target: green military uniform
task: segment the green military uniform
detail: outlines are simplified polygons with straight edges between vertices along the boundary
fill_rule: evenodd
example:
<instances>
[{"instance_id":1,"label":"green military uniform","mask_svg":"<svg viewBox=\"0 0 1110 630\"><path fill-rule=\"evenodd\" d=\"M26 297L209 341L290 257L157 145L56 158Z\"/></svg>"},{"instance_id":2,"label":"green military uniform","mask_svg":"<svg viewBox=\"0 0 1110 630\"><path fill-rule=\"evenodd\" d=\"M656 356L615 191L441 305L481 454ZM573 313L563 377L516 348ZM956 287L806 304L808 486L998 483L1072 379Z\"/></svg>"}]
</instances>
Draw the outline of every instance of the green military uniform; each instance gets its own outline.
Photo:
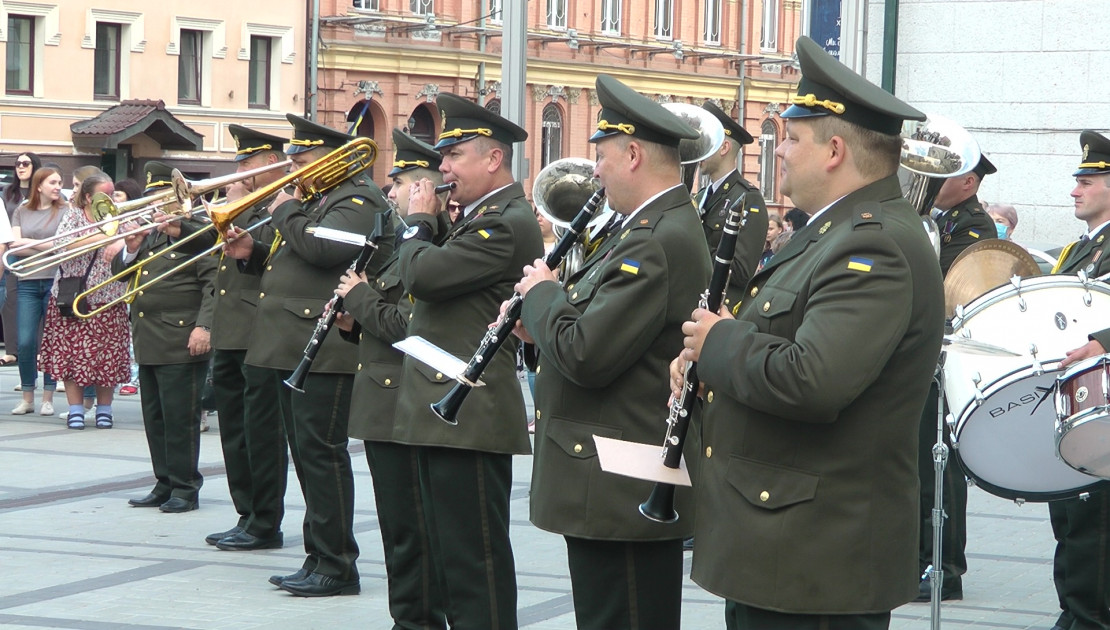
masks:
<instances>
[{"instance_id":1,"label":"green military uniform","mask_svg":"<svg viewBox=\"0 0 1110 630\"><path fill-rule=\"evenodd\" d=\"M1062 612L1053 630L1082 630L1110 628L1110 491L1096 490L1085 500L1075 498L1049 502L1050 521L1057 544L1054 557L1053 577ZM1094 234L1088 234L1064 248L1053 274L1077 274L1082 271L1092 278L1110 273L1110 227L1105 224ZM1093 131L1084 131L1079 138L1083 153L1082 162L1074 175L1110 177L1110 139ZM1110 350L1110 329L1092 333L1090 337Z\"/></svg>"},{"instance_id":2,"label":"green military uniform","mask_svg":"<svg viewBox=\"0 0 1110 630\"><path fill-rule=\"evenodd\" d=\"M943 324L943 288L936 258L913 209L903 196L893 173L851 192L814 216L752 280L735 320L719 321L704 339L697 371L706 388L698 482L695 550L691 576L700 586L729 600L725 610L736 628L887 628L891 610L917 596L917 424L940 349ZM797 45L802 74L798 95L783 116L789 119L831 115L889 136L896 136L904 119L922 120L924 115L863 79L825 53L816 42L802 36Z\"/></svg>"},{"instance_id":3,"label":"green military uniform","mask_svg":"<svg viewBox=\"0 0 1110 630\"><path fill-rule=\"evenodd\" d=\"M326 336L304 385L305 393L295 393L280 383L296 368L336 283L361 250L357 246L314 237L314 228L325 227L366 236L373 230L374 216L388 207L380 190L362 174L347 179L318 198L286 201L272 211L273 224L280 234L273 246L256 241L247 268L262 275L257 298L256 316L245 360L246 364L268 369L278 392L278 401L293 461L305 500L304 543L307 556L302 566L303 573L275 580L284 589L297 594L350 594L358 591L357 544L353 535L353 478L347 446L347 426L357 349L336 335ZM296 153L318 146L333 148L344 144L350 137L293 115L287 115L296 132L287 152Z\"/></svg>"},{"instance_id":4,"label":"green military uniform","mask_svg":"<svg viewBox=\"0 0 1110 630\"><path fill-rule=\"evenodd\" d=\"M962 598L962 575L967 572L966 549L966 519L967 485L963 472L950 456L944 472L943 510L945 515L942 531L943 600ZM933 561L933 534L931 513L935 506L935 473L932 451L936 441L939 395L937 383L933 381L921 415L919 438L918 471L921 486L920 503L921 525L919 539L919 575L923 575ZM954 259L968 247L983 240L998 238L994 222L982 207L975 194L936 216L940 233L940 260L942 275L946 276ZM998 171L986 156L982 155L973 171L980 180L987 175ZM919 601L928 601L931 596L931 581L925 578L919 587ZM952 453L951 427L944 423L944 441ZM945 416L949 412L945 405Z\"/></svg>"},{"instance_id":5,"label":"green military uniform","mask_svg":"<svg viewBox=\"0 0 1110 630\"><path fill-rule=\"evenodd\" d=\"M679 511L687 515L678 525L657 523L641 516L635 507L651 493L653 483L601 471L592 435L644 443L662 443L668 387L666 376L669 363L682 346L682 326L709 280L709 258L698 233L698 218L690 211L688 191L679 183L676 167L675 184L640 207L623 210L631 214L566 282L565 288L554 282L537 283L527 294L521 320L541 352L536 384L536 442L529 516L536 526L566 537L576 615L579 627L678 627L681 619L682 538L693 533L692 494L686 487L678 490ZM605 74L596 79L604 124L590 141L602 142L628 133L636 141L676 146L680 139L697 133L661 107Z\"/></svg>"},{"instance_id":6,"label":"green military uniform","mask_svg":"<svg viewBox=\"0 0 1110 630\"><path fill-rule=\"evenodd\" d=\"M354 329L343 338L358 344L358 365L355 377L348 431L350 437L364 440L366 457L372 478L379 529L382 539L389 593L389 610L396 627L445 628L444 604L431 555L428 528L419 496L418 448L394 441L394 432L398 424L395 413L404 355L391 345L405 338L413 303L402 285L396 253L384 265L377 276L352 288L344 299L344 308L355 320ZM390 177L418 168L437 169L441 156L432 147L395 129L393 135L396 154ZM383 238L392 239L392 231Z\"/></svg>"},{"instance_id":7,"label":"green military uniform","mask_svg":"<svg viewBox=\"0 0 1110 630\"><path fill-rule=\"evenodd\" d=\"M216 408L219 414L220 436L228 485L233 504L239 518L234 528L205 538L222 549L251 549L281 547L280 527L283 516L288 464L287 446L277 404L278 392L268 371L245 364L248 340L255 322L255 306L258 299L260 276L241 272L235 261L221 256L215 279L215 310L211 335L213 353L212 372ZM232 124L228 129L237 143L236 163L269 151L281 152L286 139ZM269 199L240 212L231 223L244 231L269 218ZM251 230L252 238L263 243L273 242L274 230L268 223ZM197 226L192 222L182 222L182 238L187 237ZM190 249L201 249L200 238L189 241Z\"/></svg>"},{"instance_id":8,"label":"green military uniform","mask_svg":"<svg viewBox=\"0 0 1110 630\"><path fill-rule=\"evenodd\" d=\"M769 220L759 189L747 181L734 169L727 174L721 182L714 182L700 191L695 200L711 255L715 252L723 234L725 219L731 206L746 193L760 196L760 203L754 203L738 236L725 304L730 310L741 301L744 289L757 267L764 250ZM708 101L701 106L715 116L723 125L726 136L742 145L751 143L755 140L741 125L712 103Z\"/></svg>"},{"instance_id":9,"label":"green military uniform","mask_svg":"<svg viewBox=\"0 0 1110 630\"><path fill-rule=\"evenodd\" d=\"M206 257L138 292L130 309L135 360L139 367L140 390L144 424L154 472L157 481L145 505L152 505L154 497L161 498L163 511L186 511L198 507L197 496L203 480L198 468L200 438L201 392L207 372L209 353L191 357L188 347L189 339L195 328L211 328L213 308L212 282L215 271L216 258ZM135 274L125 276L122 280L143 283L180 264L188 255L177 251L164 252L173 242L165 234L155 231L144 239L133 261L149 261ZM121 256L112 261L112 273L119 273L132 265ZM175 505L167 502L176 498Z\"/></svg>"},{"instance_id":10,"label":"green military uniform","mask_svg":"<svg viewBox=\"0 0 1110 630\"><path fill-rule=\"evenodd\" d=\"M512 480L511 455L530 453L523 397L515 369L516 342L513 338L502 345L481 376L486 386L474 389L460 408L457 427L445 423L428 408L451 390L454 381L410 357L405 357L394 438L399 443L420 446L422 491L435 559L443 571L449 617L457 627L516 627L516 592L515 569L509 537L509 496ZM403 284L415 299L408 333L422 337L466 361L472 356L521 274L522 268L543 254L542 238L532 210L519 183L512 183L472 202L454 226L444 231L438 215L410 214L404 240L399 245L399 266ZM446 118L437 148L443 150L483 135L508 147L528 137L524 130L478 105L452 94L441 94L436 102Z\"/></svg>"}]
</instances>

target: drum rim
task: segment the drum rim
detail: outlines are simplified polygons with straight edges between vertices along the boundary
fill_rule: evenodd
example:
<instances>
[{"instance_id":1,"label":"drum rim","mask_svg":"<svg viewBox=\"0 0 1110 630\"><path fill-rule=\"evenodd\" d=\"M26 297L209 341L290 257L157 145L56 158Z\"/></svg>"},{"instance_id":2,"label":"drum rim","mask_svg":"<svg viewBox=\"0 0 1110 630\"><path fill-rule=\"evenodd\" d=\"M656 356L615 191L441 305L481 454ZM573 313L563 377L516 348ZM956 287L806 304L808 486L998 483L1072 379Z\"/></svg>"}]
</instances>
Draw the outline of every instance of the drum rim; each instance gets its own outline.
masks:
<instances>
[{"instance_id":1,"label":"drum rim","mask_svg":"<svg viewBox=\"0 0 1110 630\"><path fill-rule=\"evenodd\" d=\"M1057 377L1057 382L1062 382L1073 377L1078 373L1087 371L1092 367L1101 364L1110 364L1110 352L1081 360L1066 368L1062 374Z\"/></svg>"},{"instance_id":2,"label":"drum rim","mask_svg":"<svg viewBox=\"0 0 1110 630\"><path fill-rule=\"evenodd\" d=\"M1110 403L1086 409L1070 416L1065 421L1058 418L1054 438L1056 455L1060 460L1073 469L1096 479L1106 480L1107 478L1079 467L1068 460L1061 451L1064 440L1069 432L1091 421L1102 419L1110 416Z\"/></svg>"}]
</instances>

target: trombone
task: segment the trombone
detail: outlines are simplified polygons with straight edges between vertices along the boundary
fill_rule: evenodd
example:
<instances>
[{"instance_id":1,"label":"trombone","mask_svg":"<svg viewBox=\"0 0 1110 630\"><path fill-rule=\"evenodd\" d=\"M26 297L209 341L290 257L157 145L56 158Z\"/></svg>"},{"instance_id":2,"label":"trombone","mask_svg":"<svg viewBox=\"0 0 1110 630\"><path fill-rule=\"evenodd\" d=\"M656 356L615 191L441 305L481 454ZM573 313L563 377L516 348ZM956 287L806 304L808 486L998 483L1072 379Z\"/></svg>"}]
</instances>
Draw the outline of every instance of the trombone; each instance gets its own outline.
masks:
<instances>
[{"instance_id":1,"label":"trombone","mask_svg":"<svg viewBox=\"0 0 1110 630\"><path fill-rule=\"evenodd\" d=\"M193 264L223 247L223 239L233 220L245 211L286 187L294 183L304 199L316 198L370 168L376 160L378 148L373 139L358 137L302 168L287 174L268 185L257 189L237 200L218 206L212 206L205 202L205 208L211 223L161 250L158 255L139 260L133 265L98 284L88 288L76 297L74 311L78 317L88 318L107 310L122 301L130 302L138 294L171 275ZM132 274L137 274L146 265L191 240L211 231L217 230L217 240L215 244L142 283L137 282L120 296L87 312L82 312L81 307L86 306L89 295L112 282L118 281ZM270 221L270 218L265 218L248 227L248 232ZM173 175L176 189L184 179L176 170ZM256 174L257 169L239 175Z\"/></svg>"},{"instance_id":2,"label":"trombone","mask_svg":"<svg viewBox=\"0 0 1110 630\"><path fill-rule=\"evenodd\" d=\"M142 198L116 205L107 194L101 193L94 195L90 203L92 215L96 220L91 224L72 229L10 250L4 258L4 264L12 273L21 278L77 257L116 241L166 223L192 217L205 211L203 207L195 209L191 201L192 197L203 195L237 181L289 166L292 161L285 161L242 172L214 178L189 182L175 170L173 186ZM68 240L16 260L11 257L19 252L38 247L44 243L80 235L76 240ZM143 221L144 225L119 233L118 226L129 221ZM109 238L101 239L88 232L95 227ZM171 216L157 220L153 219L155 212L163 212Z\"/></svg>"}]
</instances>

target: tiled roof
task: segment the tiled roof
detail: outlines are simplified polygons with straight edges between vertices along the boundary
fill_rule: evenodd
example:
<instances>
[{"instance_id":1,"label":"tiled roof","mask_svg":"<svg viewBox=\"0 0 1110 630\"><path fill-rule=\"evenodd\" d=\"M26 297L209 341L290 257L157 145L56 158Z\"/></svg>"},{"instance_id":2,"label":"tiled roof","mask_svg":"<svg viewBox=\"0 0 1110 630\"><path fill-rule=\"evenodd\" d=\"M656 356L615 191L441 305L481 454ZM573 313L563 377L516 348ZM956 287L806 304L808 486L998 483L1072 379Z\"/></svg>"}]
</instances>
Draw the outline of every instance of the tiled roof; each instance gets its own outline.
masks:
<instances>
[{"instance_id":1,"label":"tiled roof","mask_svg":"<svg viewBox=\"0 0 1110 630\"><path fill-rule=\"evenodd\" d=\"M203 150L202 135L190 128L175 117L167 110L163 100L124 100L118 105L109 108L96 117L70 124L75 144L86 148L117 148L119 144L138 134L146 134L166 149Z\"/></svg>"}]
</instances>

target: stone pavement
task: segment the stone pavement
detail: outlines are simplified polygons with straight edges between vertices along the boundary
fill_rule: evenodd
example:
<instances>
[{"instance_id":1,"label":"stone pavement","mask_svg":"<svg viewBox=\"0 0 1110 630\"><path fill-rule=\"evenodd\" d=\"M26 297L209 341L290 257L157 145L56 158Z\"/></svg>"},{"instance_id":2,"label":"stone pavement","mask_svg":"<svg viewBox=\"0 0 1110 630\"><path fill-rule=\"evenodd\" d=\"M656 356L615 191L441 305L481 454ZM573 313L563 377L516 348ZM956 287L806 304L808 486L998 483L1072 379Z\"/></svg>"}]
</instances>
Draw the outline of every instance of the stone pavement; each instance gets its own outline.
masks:
<instances>
[{"instance_id":1,"label":"stone pavement","mask_svg":"<svg viewBox=\"0 0 1110 630\"><path fill-rule=\"evenodd\" d=\"M303 559L299 527L305 507L291 466L284 549L254 552L222 552L204 543L204 535L231 527L236 518L226 490L217 426L202 436L201 467L205 480L197 512L164 515L157 510L129 508L126 499L145 495L153 485L137 396L116 398L116 429L69 431L59 418L8 415L18 401L16 368L0 368L0 572L0 627L26 629L126 630L300 628L391 628L386 606L386 583L371 486L360 442L350 444L356 479L355 530L360 547L361 596L302 600L268 585L268 575L295 571ZM1017 505L973 489L969 501L969 573L964 578L964 600L943 605L943 628L1048 629L1055 620L1057 604L1051 578L1052 536L1044 504ZM532 527L526 518L531 457L515 457L512 502L512 536L517 563L520 627L538 630L558 630L575 628L563 539ZM723 628L723 602L687 580L684 587L683 623L686 629ZM910 604L894 611L892 628L901 630L930 628L928 604Z\"/></svg>"}]
</instances>

